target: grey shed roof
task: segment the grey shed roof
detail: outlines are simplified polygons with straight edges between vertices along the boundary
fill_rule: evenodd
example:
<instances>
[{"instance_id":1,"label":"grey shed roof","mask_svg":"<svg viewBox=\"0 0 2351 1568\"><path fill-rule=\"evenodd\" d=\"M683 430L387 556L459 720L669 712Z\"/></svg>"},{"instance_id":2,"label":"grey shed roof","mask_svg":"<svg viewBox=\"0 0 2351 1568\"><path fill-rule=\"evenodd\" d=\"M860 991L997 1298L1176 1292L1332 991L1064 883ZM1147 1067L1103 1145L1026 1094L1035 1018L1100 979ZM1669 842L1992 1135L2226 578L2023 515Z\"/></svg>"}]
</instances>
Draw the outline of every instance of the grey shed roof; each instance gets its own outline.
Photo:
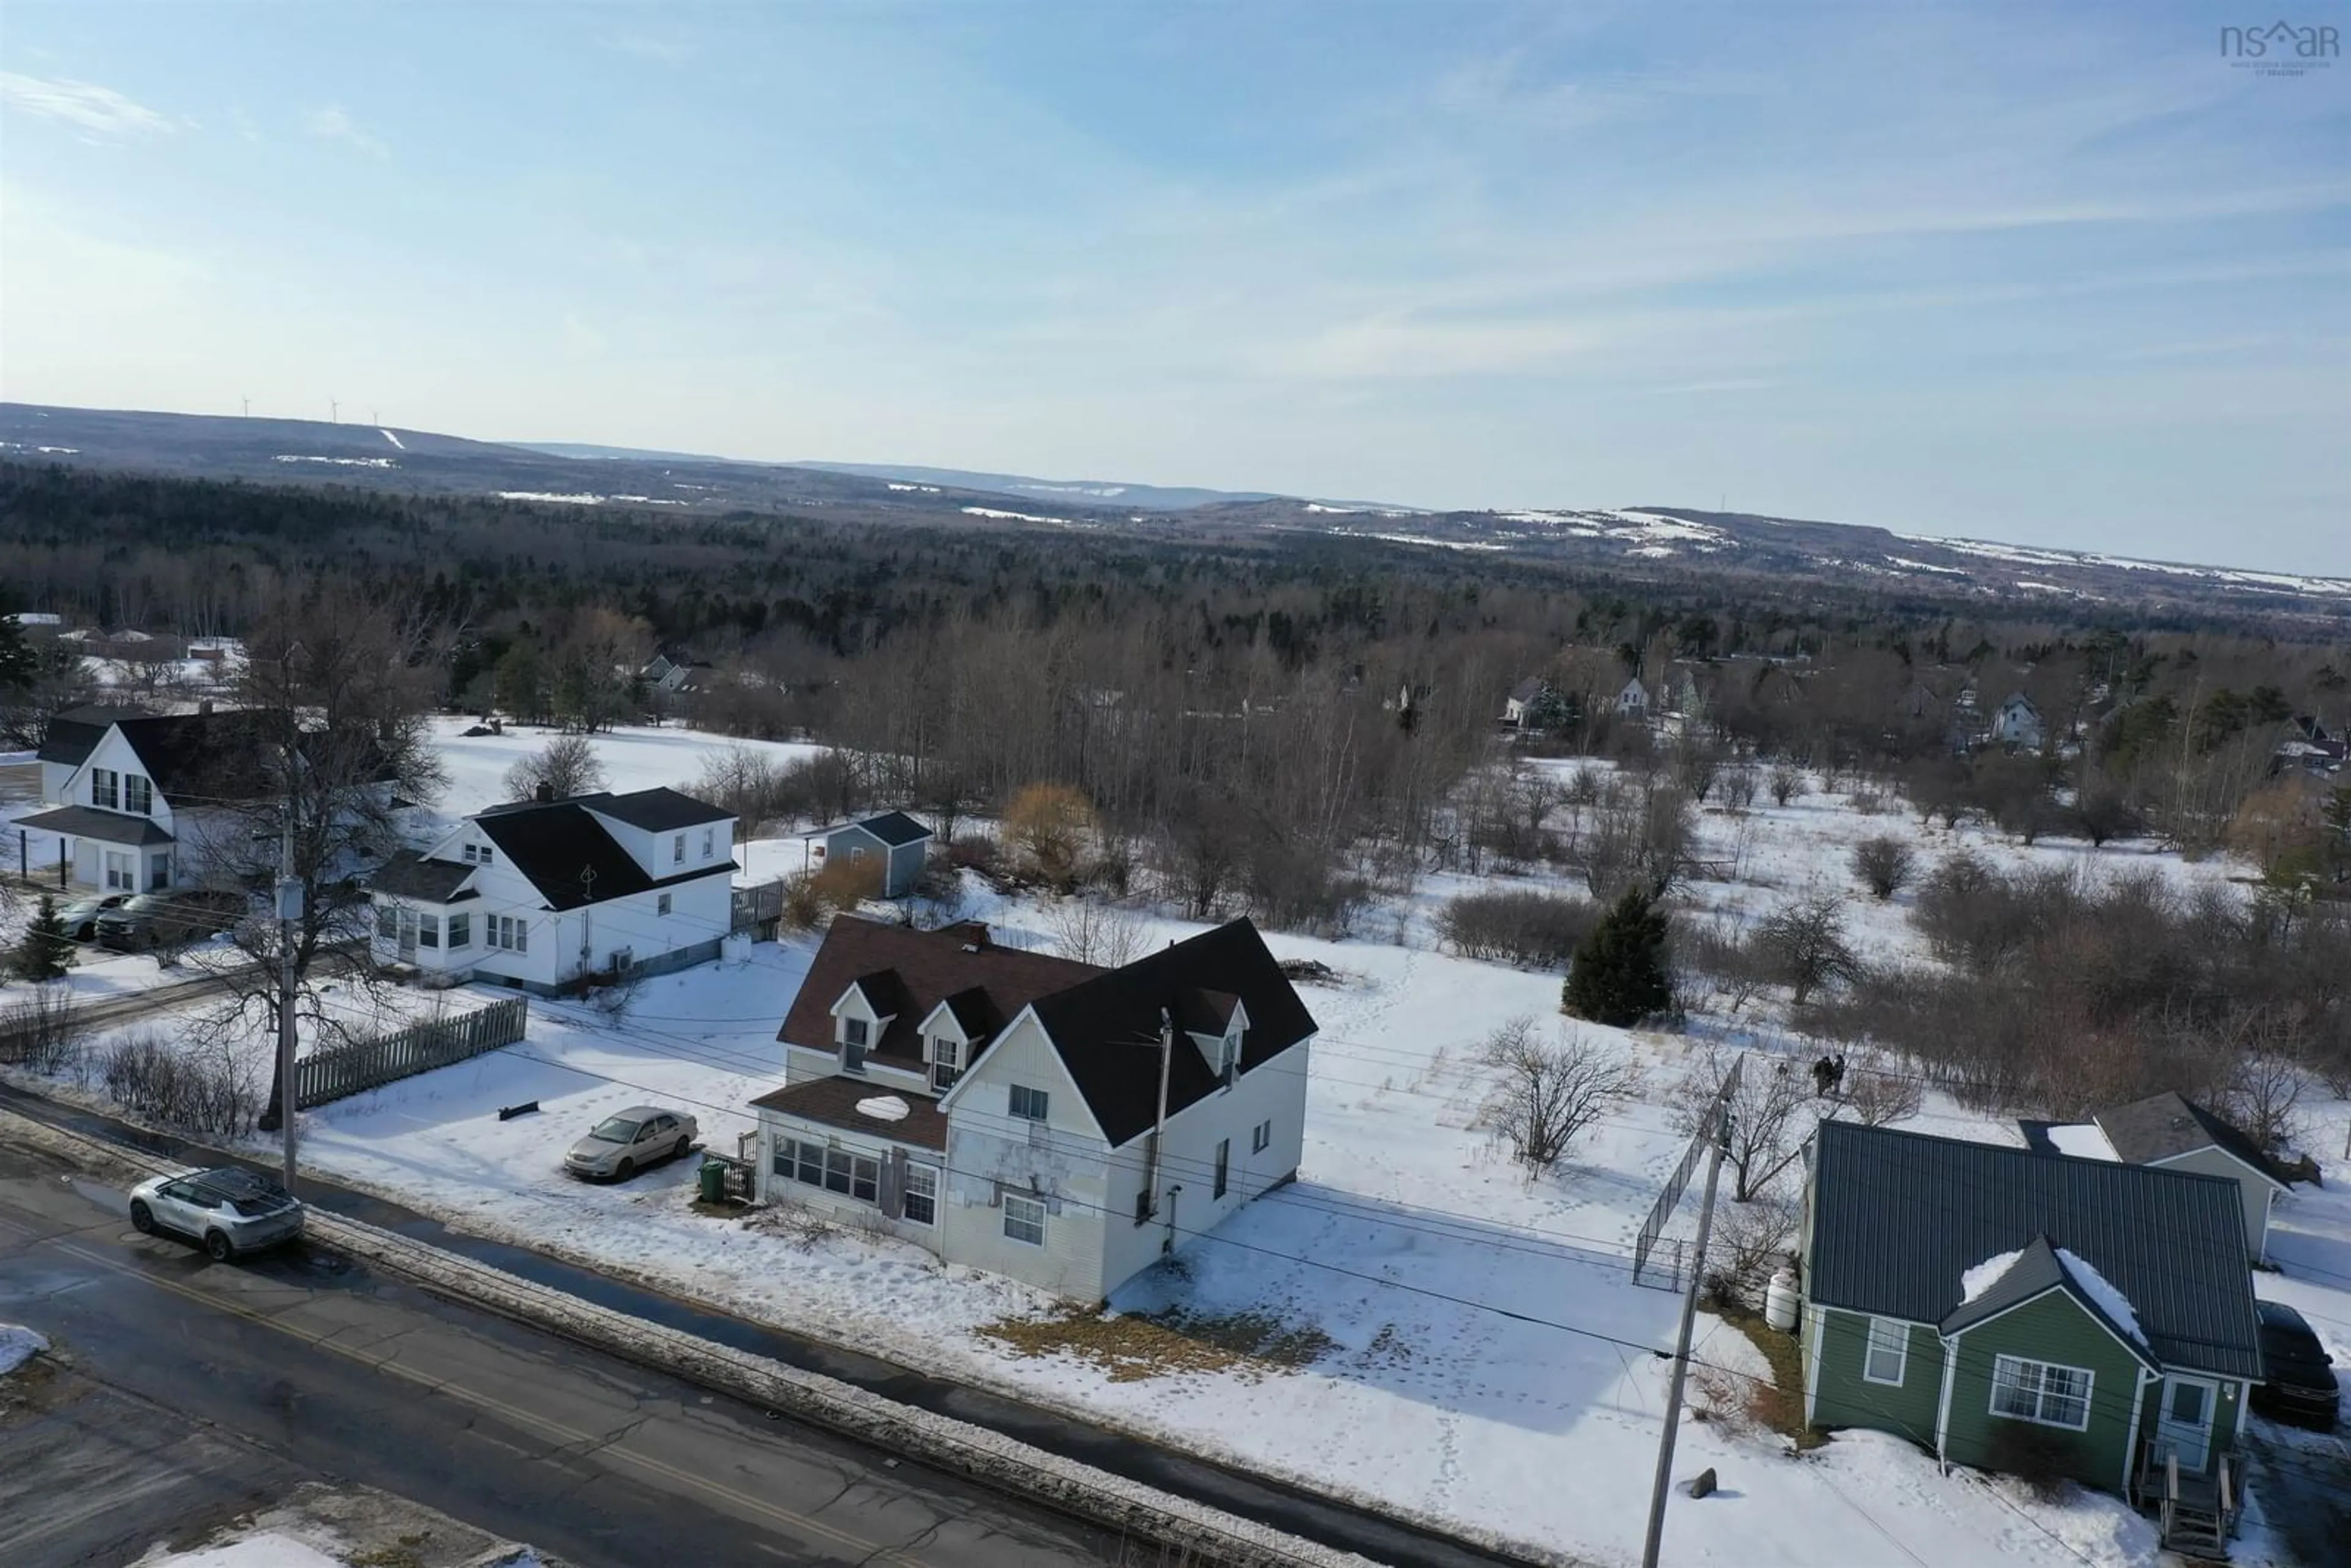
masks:
<instances>
[{"instance_id":1,"label":"grey shed roof","mask_svg":"<svg viewBox=\"0 0 2351 1568\"><path fill-rule=\"evenodd\" d=\"M2217 1116L2175 1092L2167 1092L2117 1109L2097 1113L2094 1119L2120 1159L2137 1165L2152 1164L2210 1146L2215 1145L2282 1187L2290 1184L2250 1137Z\"/></svg>"},{"instance_id":2,"label":"grey shed roof","mask_svg":"<svg viewBox=\"0 0 2351 1568\"><path fill-rule=\"evenodd\" d=\"M1826 1306L1939 1325L1961 1305L1961 1275L1989 1259L2046 1240L2085 1259L2132 1303L2150 1351L2161 1364L2258 1379L2262 1372L2237 1184L2221 1178L2123 1164L2049 1156L2022 1149L1830 1121L1818 1128L1814 1148L1813 1237L1806 1275L1808 1295Z\"/></svg>"},{"instance_id":3,"label":"grey shed roof","mask_svg":"<svg viewBox=\"0 0 2351 1568\"><path fill-rule=\"evenodd\" d=\"M477 867L455 862L423 858L404 851L391 856L369 882L372 892L439 904L455 902Z\"/></svg>"}]
</instances>

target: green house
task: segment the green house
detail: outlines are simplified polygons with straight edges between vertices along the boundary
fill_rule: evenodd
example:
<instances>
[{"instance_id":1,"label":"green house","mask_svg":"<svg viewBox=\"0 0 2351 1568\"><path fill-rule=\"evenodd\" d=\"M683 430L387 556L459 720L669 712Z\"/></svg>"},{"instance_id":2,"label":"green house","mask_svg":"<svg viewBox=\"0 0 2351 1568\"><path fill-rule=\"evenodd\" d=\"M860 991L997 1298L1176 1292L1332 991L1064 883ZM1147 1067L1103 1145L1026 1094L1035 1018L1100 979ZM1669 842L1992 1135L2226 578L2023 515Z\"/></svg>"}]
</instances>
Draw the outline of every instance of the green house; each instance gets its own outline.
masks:
<instances>
[{"instance_id":1,"label":"green house","mask_svg":"<svg viewBox=\"0 0 2351 1568\"><path fill-rule=\"evenodd\" d=\"M2160 1511L2168 1546L2218 1554L2236 1512L2236 1437L2252 1384L2262 1375L2237 1184L2218 1177L1832 1122L1821 1124L1812 1149L1804 1220L1802 1336L1807 1420L1824 1428L1867 1427L1908 1437L1947 1462L1983 1469L2056 1471Z\"/></svg>"}]
</instances>

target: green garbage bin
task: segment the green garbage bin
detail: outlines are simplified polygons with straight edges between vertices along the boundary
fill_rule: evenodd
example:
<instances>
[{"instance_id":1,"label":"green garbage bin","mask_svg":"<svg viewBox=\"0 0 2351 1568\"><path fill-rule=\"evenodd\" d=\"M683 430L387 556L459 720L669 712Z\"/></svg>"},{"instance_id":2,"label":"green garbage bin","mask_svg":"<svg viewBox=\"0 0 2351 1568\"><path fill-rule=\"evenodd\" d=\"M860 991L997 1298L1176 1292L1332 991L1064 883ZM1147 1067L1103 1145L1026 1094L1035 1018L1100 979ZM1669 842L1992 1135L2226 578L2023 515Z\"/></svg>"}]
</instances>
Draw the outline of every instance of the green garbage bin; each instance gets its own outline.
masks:
<instances>
[{"instance_id":1,"label":"green garbage bin","mask_svg":"<svg viewBox=\"0 0 2351 1568\"><path fill-rule=\"evenodd\" d=\"M704 1202L715 1204L722 1202L725 1197L726 1164L720 1160L706 1156L699 1171L699 1186L700 1197Z\"/></svg>"}]
</instances>

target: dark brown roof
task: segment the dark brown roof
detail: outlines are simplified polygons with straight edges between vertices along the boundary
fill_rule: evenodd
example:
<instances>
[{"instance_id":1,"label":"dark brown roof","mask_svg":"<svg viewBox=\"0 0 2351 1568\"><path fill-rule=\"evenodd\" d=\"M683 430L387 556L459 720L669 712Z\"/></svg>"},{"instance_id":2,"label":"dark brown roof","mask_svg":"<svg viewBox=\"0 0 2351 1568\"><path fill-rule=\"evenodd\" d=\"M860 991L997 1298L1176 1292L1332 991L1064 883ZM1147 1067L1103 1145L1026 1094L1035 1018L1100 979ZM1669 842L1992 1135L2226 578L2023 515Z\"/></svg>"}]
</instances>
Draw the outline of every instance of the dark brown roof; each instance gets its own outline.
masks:
<instances>
[{"instance_id":1,"label":"dark brown roof","mask_svg":"<svg viewBox=\"0 0 2351 1568\"><path fill-rule=\"evenodd\" d=\"M923 1056L918 1027L941 1000L955 998L954 1014L968 1031L976 1020L988 1025L974 1043L982 1045L1035 998L1078 984L1107 971L1068 959L973 942L965 928L928 932L844 915L834 919L777 1036L782 1041L830 1052L837 1044L830 1009L852 985L868 983L868 997L883 985L894 985L901 1001L890 1024L871 1050L873 1056L900 1064L918 1067Z\"/></svg>"},{"instance_id":2,"label":"dark brown roof","mask_svg":"<svg viewBox=\"0 0 2351 1568\"><path fill-rule=\"evenodd\" d=\"M930 1099L883 1087L857 1077L831 1076L793 1085L754 1099L750 1104L821 1124L872 1134L893 1142L945 1152L948 1120ZM905 1117L892 1121L863 1114L855 1108L861 1101L882 1096L896 1097L910 1107Z\"/></svg>"}]
</instances>

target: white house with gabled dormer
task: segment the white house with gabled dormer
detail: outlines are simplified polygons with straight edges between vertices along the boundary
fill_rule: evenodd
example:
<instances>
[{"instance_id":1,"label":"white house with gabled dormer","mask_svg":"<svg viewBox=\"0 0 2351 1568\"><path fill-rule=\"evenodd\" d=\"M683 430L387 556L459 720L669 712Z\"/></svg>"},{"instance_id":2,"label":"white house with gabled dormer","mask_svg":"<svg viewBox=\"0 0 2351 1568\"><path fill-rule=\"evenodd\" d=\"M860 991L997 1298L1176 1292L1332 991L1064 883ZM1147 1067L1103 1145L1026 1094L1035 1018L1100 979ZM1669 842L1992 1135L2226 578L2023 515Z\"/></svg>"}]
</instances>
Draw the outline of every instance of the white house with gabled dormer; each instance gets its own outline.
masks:
<instances>
[{"instance_id":1,"label":"white house with gabled dormer","mask_svg":"<svg viewBox=\"0 0 2351 1568\"><path fill-rule=\"evenodd\" d=\"M158 715L132 706L85 706L53 717L37 758L42 800L53 809L17 820L27 873L109 893L131 894L165 890L211 877L233 877L251 862L256 804L267 800L271 789L259 759L275 745L282 715L249 710L213 711L210 703L193 714Z\"/></svg>"},{"instance_id":2,"label":"white house with gabled dormer","mask_svg":"<svg viewBox=\"0 0 2351 1568\"><path fill-rule=\"evenodd\" d=\"M372 879L373 956L379 963L407 965L430 977L498 981L545 994L589 976L622 977L669 972L716 957L732 925L733 815L667 788L619 795L601 793L495 807L455 824L421 853L394 856Z\"/></svg>"},{"instance_id":3,"label":"white house with gabled dormer","mask_svg":"<svg viewBox=\"0 0 2351 1568\"><path fill-rule=\"evenodd\" d=\"M1245 1202L1294 1178L1301 1155L1306 1070L1316 1025L1250 923L1236 920L1113 970L999 946L974 922L929 933L844 916L834 922L780 1030L787 1083L758 1100L761 1200L805 1204L916 1242L947 1261L998 1272L1074 1301L1098 1301L1157 1259L1184 1249Z\"/></svg>"}]
</instances>

